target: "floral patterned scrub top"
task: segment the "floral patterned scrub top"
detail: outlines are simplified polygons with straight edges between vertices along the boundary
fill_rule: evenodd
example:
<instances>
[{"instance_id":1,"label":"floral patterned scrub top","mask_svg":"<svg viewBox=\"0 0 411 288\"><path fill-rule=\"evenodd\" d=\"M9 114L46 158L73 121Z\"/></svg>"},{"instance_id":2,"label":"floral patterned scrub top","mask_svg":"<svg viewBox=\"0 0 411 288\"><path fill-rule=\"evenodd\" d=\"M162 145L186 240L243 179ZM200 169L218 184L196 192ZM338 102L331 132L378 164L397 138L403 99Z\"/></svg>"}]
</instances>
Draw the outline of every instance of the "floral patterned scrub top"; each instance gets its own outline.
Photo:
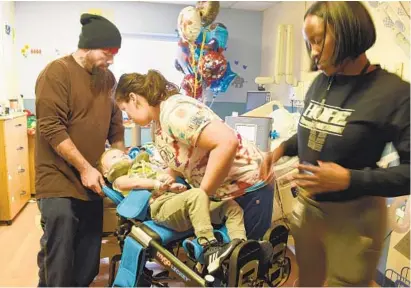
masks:
<instances>
[{"instance_id":1,"label":"floral patterned scrub top","mask_svg":"<svg viewBox=\"0 0 411 288\"><path fill-rule=\"evenodd\" d=\"M160 103L160 125L153 124L153 142L161 157L170 168L182 174L193 187L200 187L201 182L205 173L209 156L209 152L195 146L202 131L211 121L216 120L222 121L212 110L202 103L190 97L177 94ZM252 143L243 138L237 133L239 145L235 159L226 179L213 197L214 199L223 200L235 198L244 194L244 190L253 185L259 181L259 167L263 159L263 153Z\"/></svg>"}]
</instances>

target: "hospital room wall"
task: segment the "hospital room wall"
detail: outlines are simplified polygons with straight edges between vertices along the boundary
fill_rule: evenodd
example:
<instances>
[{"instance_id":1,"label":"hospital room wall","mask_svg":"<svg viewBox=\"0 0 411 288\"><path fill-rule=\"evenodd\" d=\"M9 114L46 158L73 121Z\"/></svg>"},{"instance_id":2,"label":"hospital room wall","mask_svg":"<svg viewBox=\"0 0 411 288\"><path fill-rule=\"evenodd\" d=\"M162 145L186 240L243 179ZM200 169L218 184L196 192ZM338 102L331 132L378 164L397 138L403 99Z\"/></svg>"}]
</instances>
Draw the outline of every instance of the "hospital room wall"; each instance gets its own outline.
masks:
<instances>
[{"instance_id":1,"label":"hospital room wall","mask_svg":"<svg viewBox=\"0 0 411 288\"><path fill-rule=\"evenodd\" d=\"M274 67L275 63L277 28L279 24L292 24L294 27L294 63L293 72L296 79L304 83L304 90L307 90L311 82L317 74L312 72L308 72L309 60L302 34L303 20L305 12L314 1L292 1L290 2L282 1L263 12L262 43L262 54L261 71L260 76L274 76ZM367 54L372 63L379 63L387 69L392 71L398 63L403 63L403 78L410 81L410 63L409 52L405 53L394 41L394 34L391 29L386 27L376 9L371 7L367 0L363 2L371 14L375 24L377 33L377 40L374 46L369 50ZM268 88L271 91L273 100L279 100L285 105L289 105L289 96L292 92L289 86L285 84L283 79L283 84L277 85L269 85Z\"/></svg>"},{"instance_id":2,"label":"hospital room wall","mask_svg":"<svg viewBox=\"0 0 411 288\"><path fill-rule=\"evenodd\" d=\"M57 57L54 49L59 49L61 54L69 53L76 48L81 27L79 21L80 14L89 10L98 11L116 23L123 34L150 35L176 35L178 13L186 6L169 4L137 2L108 2L51 2L16 2L16 42L19 49L27 44L34 48L41 48L45 59L41 60L40 57L23 57L19 54L17 63L19 70L19 87L33 86L35 77L47 61ZM228 91L219 95L215 100L213 106L218 106L218 102L233 103L244 103L246 99L246 91L255 89L254 79L260 74L261 65L262 12L230 9L221 9L216 21L226 25L229 35L227 50L223 53L231 64L232 70L245 80L241 88L229 87ZM34 91L30 90L24 98L34 99ZM136 55L136 57L155 57L155 55ZM221 105L229 109L231 105ZM174 60L169 64L174 66ZM231 114L229 110L223 112ZM45 18L47 21L38 21ZM176 56L178 47L176 43Z\"/></svg>"},{"instance_id":3,"label":"hospital room wall","mask_svg":"<svg viewBox=\"0 0 411 288\"><path fill-rule=\"evenodd\" d=\"M15 48L15 43L14 38L13 29L15 25L15 3L6 1L0 1L0 23L1 27L0 40L0 104L6 103L9 98L13 97L17 97L17 91L16 72L15 61L16 57ZM6 34L4 30L5 29L5 25L11 26L10 34Z\"/></svg>"}]
</instances>

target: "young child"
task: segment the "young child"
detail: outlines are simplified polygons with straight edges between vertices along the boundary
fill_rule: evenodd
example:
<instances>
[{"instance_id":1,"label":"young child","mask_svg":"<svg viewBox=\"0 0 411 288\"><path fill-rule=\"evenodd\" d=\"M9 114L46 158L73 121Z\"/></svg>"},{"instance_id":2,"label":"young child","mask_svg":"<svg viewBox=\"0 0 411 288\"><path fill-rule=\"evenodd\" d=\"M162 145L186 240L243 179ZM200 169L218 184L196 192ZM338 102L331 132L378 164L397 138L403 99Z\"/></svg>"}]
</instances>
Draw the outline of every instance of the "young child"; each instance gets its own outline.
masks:
<instances>
[{"instance_id":1,"label":"young child","mask_svg":"<svg viewBox=\"0 0 411 288\"><path fill-rule=\"evenodd\" d=\"M109 149L100 157L99 169L105 178L113 185L113 189L125 194L134 189L147 189L152 191L152 197L150 201L151 218L157 223L176 231L184 231L194 228L194 232L200 245L204 246L204 259L209 273L216 271L224 260L230 255L232 251L241 241L246 240L246 234L243 221L243 212L240 206L233 200L217 202L210 202L207 194L200 189L187 189L185 185L176 183L174 178L158 167L150 163L150 158L148 152L142 152L133 160L121 150L115 149ZM225 245L217 242L214 236L212 224L221 224L224 220L227 228L231 243Z\"/></svg>"}]
</instances>

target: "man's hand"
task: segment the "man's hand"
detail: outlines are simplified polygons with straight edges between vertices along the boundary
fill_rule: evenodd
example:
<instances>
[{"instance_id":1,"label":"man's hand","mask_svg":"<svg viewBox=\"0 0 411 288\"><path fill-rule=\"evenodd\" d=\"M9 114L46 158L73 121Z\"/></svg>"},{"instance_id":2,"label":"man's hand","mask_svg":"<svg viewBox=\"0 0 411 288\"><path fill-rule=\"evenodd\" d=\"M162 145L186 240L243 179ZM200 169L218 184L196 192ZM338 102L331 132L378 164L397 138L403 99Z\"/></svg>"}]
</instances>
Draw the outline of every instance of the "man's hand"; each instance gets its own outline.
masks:
<instances>
[{"instance_id":1,"label":"man's hand","mask_svg":"<svg viewBox=\"0 0 411 288\"><path fill-rule=\"evenodd\" d=\"M80 172L82 184L86 187L92 190L96 193L102 197L106 196L103 194L102 189L103 188L101 187L105 185L104 179L102 175L98 170L91 166L88 166L87 168Z\"/></svg>"},{"instance_id":2,"label":"man's hand","mask_svg":"<svg viewBox=\"0 0 411 288\"><path fill-rule=\"evenodd\" d=\"M296 185L304 189L308 192L312 194L316 194L326 192L333 192L345 190L349 187L351 178L350 171L347 169L335 163L329 162L322 162L318 161L319 166L305 165L301 164L297 166L300 171L305 171L305 173L292 175L290 180L293 180Z\"/></svg>"},{"instance_id":3,"label":"man's hand","mask_svg":"<svg viewBox=\"0 0 411 288\"><path fill-rule=\"evenodd\" d=\"M101 188L105 183L102 175L96 169L91 166L78 150L70 138L68 138L61 142L56 148L57 153L64 159L69 163L75 167L80 174L83 186L92 190L96 193L103 197L104 197L104 193L102 192Z\"/></svg>"}]
</instances>

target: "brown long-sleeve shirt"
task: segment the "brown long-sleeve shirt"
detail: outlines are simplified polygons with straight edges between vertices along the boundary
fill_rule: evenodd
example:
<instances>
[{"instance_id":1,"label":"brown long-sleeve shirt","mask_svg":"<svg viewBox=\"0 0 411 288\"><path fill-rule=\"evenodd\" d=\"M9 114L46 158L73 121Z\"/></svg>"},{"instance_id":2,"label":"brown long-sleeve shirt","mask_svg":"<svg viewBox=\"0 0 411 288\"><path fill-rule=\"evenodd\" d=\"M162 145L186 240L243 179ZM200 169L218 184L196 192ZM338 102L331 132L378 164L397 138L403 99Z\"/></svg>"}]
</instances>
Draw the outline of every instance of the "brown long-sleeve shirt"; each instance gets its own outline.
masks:
<instances>
[{"instance_id":1,"label":"brown long-sleeve shirt","mask_svg":"<svg viewBox=\"0 0 411 288\"><path fill-rule=\"evenodd\" d=\"M74 167L63 159L56 151L56 147L63 141L70 138L81 154L92 166L96 166L99 157L104 152L106 139L111 143L124 141L124 130L121 112L110 95L94 95L90 89L91 75L74 60L71 55L52 61L40 74L37 80L35 89L36 99L37 132L36 141L36 198L71 197L83 200L90 200L99 199L99 196L82 185L79 173Z\"/></svg>"}]
</instances>

